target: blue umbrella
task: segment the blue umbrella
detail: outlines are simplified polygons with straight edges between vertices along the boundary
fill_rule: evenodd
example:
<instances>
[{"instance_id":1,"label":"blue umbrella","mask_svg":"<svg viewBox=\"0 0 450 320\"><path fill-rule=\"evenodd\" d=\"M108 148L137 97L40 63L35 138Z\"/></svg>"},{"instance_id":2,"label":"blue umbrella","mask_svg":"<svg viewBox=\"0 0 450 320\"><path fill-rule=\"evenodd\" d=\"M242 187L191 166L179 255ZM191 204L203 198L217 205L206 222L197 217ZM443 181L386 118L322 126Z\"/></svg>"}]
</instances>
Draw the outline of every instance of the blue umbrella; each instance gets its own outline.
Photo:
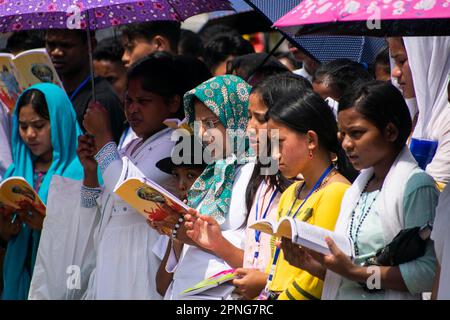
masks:
<instances>
[{"instance_id":1,"label":"blue umbrella","mask_svg":"<svg viewBox=\"0 0 450 320\"><path fill-rule=\"evenodd\" d=\"M238 31L242 34L249 34L257 32L267 32L271 31L271 22L266 20L264 16L257 12L243 0L229 0L230 3L233 10L223 11L218 11L209 13L209 18L206 24L201 28L203 29L213 25L227 25Z\"/></svg>"},{"instance_id":2,"label":"blue umbrella","mask_svg":"<svg viewBox=\"0 0 450 320\"><path fill-rule=\"evenodd\" d=\"M210 13L209 14L209 19L211 20L220 18L226 16L231 15L248 12L254 10L243 0L229 0L230 3L233 10L222 11L218 11Z\"/></svg>"},{"instance_id":3,"label":"blue umbrella","mask_svg":"<svg viewBox=\"0 0 450 320\"><path fill-rule=\"evenodd\" d=\"M347 58L360 63L373 63L378 53L387 45L383 38L356 36L326 36L322 35L312 36L297 36L278 30L294 45L302 50L320 62L324 63L339 58ZM300 0L245 0L251 7L266 17L268 23L272 24L299 4Z\"/></svg>"}]
</instances>

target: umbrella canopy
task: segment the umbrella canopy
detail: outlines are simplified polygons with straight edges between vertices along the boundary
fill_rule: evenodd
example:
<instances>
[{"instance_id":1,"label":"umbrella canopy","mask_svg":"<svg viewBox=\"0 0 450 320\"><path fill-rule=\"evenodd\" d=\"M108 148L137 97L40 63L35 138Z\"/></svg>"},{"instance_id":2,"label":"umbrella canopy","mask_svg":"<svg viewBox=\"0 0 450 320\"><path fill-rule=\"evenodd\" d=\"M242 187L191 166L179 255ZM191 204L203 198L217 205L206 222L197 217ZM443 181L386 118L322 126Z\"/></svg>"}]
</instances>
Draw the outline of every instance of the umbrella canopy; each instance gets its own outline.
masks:
<instances>
[{"instance_id":1,"label":"umbrella canopy","mask_svg":"<svg viewBox=\"0 0 450 320\"><path fill-rule=\"evenodd\" d=\"M203 29L213 25L221 24L229 26L236 30L242 34L249 34L257 32L266 32L271 31L271 27L272 23L270 23L261 15L255 11L243 0L230 0L231 6L233 7L233 11L229 11L213 12L209 14L209 18L207 22L203 27Z\"/></svg>"},{"instance_id":2,"label":"umbrella canopy","mask_svg":"<svg viewBox=\"0 0 450 320\"><path fill-rule=\"evenodd\" d=\"M12 0L0 0L0 32L4 32L37 29L52 29L59 28L63 29L70 28L68 23L76 12L80 14L80 23L74 28L85 29L88 25L91 30L101 29L126 24L159 20L167 20L182 21L197 14L219 10L231 10L229 2L225 0L128 0Z\"/></svg>"},{"instance_id":3,"label":"umbrella canopy","mask_svg":"<svg viewBox=\"0 0 450 320\"><path fill-rule=\"evenodd\" d=\"M389 36L417 36L440 35L450 35L450 2L446 0L401 0L397 1L387 0L304 0L289 12L279 19L274 25L278 28L295 35L314 34L331 34Z\"/></svg>"},{"instance_id":4,"label":"umbrella canopy","mask_svg":"<svg viewBox=\"0 0 450 320\"><path fill-rule=\"evenodd\" d=\"M293 44L320 62L325 63L340 58L345 58L362 63L373 63L377 55L386 45L385 40L380 38L357 36L296 36L291 33L280 30ZM266 17L267 21L271 24L298 5L299 0L280 0L276 1L270 0L246 0L252 7Z\"/></svg>"}]
</instances>

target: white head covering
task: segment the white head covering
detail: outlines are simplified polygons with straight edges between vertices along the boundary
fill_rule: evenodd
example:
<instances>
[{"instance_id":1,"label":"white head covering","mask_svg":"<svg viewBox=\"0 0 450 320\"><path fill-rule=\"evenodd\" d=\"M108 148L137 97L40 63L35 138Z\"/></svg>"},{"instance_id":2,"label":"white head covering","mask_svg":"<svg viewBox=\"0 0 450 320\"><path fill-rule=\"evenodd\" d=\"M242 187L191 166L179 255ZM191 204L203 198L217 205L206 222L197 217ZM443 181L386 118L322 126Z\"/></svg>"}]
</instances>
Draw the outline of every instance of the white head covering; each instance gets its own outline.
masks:
<instances>
[{"instance_id":1,"label":"white head covering","mask_svg":"<svg viewBox=\"0 0 450 320\"><path fill-rule=\"evenodd\" d=\"M411 69L419 112L420 113L414 133L414 137L432 139L438 139L440 135L440 128L435 126L439 119L444 109L447 108L448 102L447 92L448 78L450 71L450 37L403 37L404 42L408 57L409 64Z\"/></svg>"},{"instance_id":2,"label":"white head covering","mask_svg":"<svg viewBox=\"0 0 450 320\"><path fill-rule=\"evenodd\" d=\"M450 181L450 107L448 101L447 88L449 79L450 67L450 37L405 37L403 38L413 79L419 113L418 120L413 134L413 138L434 140L438 140L438 148L436 154L431 163L427 166L426 171L437 180L446 183Z\"/></svg>"}]
</instances>

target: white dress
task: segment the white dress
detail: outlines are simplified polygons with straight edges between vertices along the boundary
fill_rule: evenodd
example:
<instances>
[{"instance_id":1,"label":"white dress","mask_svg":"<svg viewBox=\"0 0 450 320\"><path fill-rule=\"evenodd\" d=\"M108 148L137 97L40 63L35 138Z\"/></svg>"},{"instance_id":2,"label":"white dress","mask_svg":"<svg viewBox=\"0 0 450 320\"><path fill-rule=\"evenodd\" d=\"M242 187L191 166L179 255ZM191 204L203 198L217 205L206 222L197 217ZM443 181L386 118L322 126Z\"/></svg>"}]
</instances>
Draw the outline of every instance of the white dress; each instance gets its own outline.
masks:
<instances>
[{"instance_id":1,"label":"white dress","mask_svg":"<svg viewBox=\"0 0 450 320\"><path fill-rule=\"evenodd\" d=\"M172 282L166 292L164 299L171 300L176 300L183 299L179 295L182 291L194 285L200 281L217 273L231 268L226 262L216 256L206 252L196 247L185 244L179 260L177 262L172 249L166 267L166 271L174 273ZM247 211L245 197L245 191L250 180L254 167L254 163L249 163L238 167L235 173L235 180L233 186L228 216L222 226L223 236L235 246L244 249L245 234Z\"/></svg>"},{"instance_id":2,"label":"white dress","mask_svg":"<svg viewBox=\"0 0 450 320\"><path fill-rule=\"evenodd\" d=\"M10 143L11 145L11 118L2 103L0 103L0 182L6 170L12 162L11 148Z\"/></svg>"},{"instance_id":3,"label":"white dress","mask_svg":"<svg viewBox=\"0 0 450 320\"><path fill-rule=\"evenodd\" d=\"M112 192L116 184L132 176L146 176L172 192L175 191L176 182L172 176L164 173L155 166L156 162L163 158L170 156L174 144L171 140L172 129L165 129L146 140L143 144L136 149L141 140L139 139L133 141L122 151L121 158L114 160L101 170L105 186L97 202L100 213L100 221L94 236L94 244L97 251L96 266L90 278L85 299L162 299L156 290L156 274L162 258L154 254L152 250L159 239L160 235L146 224L146 219ZM105 159L98 159L100 166Z\"/></svg>"}]
</instances>

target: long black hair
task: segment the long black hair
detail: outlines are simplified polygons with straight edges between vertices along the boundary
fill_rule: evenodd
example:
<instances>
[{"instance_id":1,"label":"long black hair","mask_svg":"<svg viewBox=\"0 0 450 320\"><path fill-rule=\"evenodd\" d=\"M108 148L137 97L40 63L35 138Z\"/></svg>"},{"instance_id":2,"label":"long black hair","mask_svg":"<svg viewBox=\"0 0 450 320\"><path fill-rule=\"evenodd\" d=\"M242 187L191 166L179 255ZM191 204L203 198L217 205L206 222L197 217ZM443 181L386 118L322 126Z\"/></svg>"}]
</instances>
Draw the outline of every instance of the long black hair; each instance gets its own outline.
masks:
<instances>
[{"instance_id":1,"label":"long black hair","mask_svg":"<svg viewBox=\"0 0 450 320\"><path fill-rule=\"evenodd\" d=\"M331 109L323 99L316 93L309 89L302 91L292 91L287 93L272 106L268 111L266 118L282 123L293 130L302 133L306 133L310 130L315 132L318 137L319 145L330 153L341 154L341 147L337 137L337 124L333 113ZM342 167L346 165L342 157L338 157L337 169L342 173Z\"/></svg>"},{"instance_id":2,"label":"long black hair","mask_svg":"<svg viewBox=\"0 0 450 320\"><path fill-rule=\"evenodd\" d=\"M251 94L258 94L269 111L276 103L278 101L291 92L301 92L312 89L311 85L307 80L300 76L289 73L269 77L256 85L252 89ZM265 167L260 161L257 161L250 180L246 190L246 201L247 211L250 212L252 206L256 196L257 191L261 183L266 179L270 188L275 188L280 192L284 192L292 182L288 179L282 176L280 172L274 175L268 175L268 176L261 174L261 170ZM269 144L266 145L270 148Z\"/></svg>"}]
</instances>

